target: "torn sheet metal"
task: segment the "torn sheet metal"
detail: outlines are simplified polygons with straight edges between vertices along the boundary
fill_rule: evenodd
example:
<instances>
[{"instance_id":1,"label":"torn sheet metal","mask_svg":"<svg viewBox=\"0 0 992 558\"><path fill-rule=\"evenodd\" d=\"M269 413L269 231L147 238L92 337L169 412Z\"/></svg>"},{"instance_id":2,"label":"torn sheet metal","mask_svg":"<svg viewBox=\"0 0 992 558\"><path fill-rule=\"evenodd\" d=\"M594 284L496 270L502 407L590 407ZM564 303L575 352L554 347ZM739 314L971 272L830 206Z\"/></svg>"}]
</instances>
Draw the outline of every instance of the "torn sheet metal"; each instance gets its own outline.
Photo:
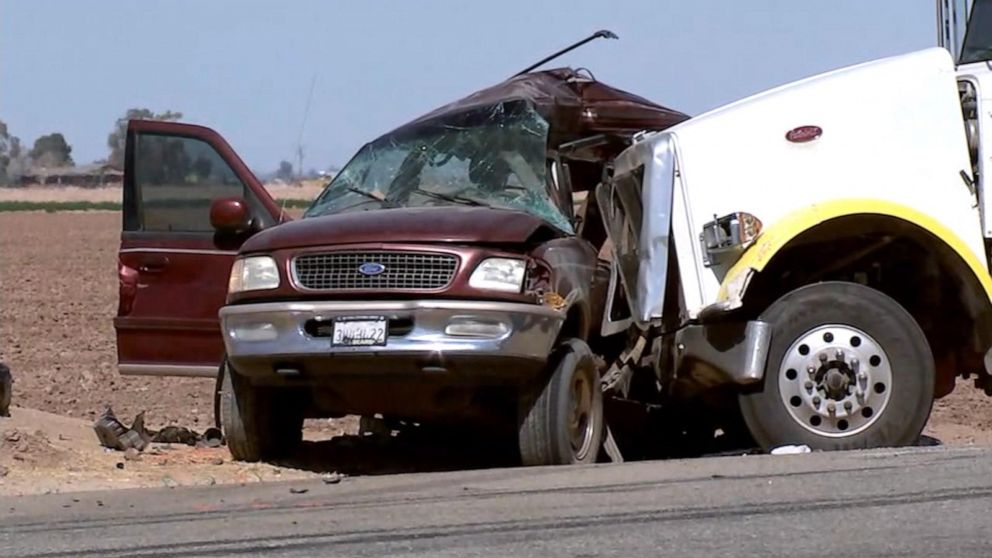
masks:
<instances>
[{"instance_id":1,"label":"torn sheet metal","mask_svg":"<svg viewBox=\"0 0 992 558\"><path fill-rule=\"evenodd\" d=\"M131 448L141 451L145 449L151 441L151 437L144 427L144 413L139 413L130 428L125 426L115 415L109 405L94 423L94 430L102 446L120 451L125 451Z\"/></svg>"},{"instance_id":2,"label":"torn sheet metal","mask_svg":"<svg viewBox=\"0 0 992 558\"><path fill-rule=\"evenodd\" d=\"M634 319L642 327L662 317L667 278L675 167L674 144L669 134L659 134L646 141L640 141L616 158L614 180L597 188L597 197L607 230L614 245L614 256Z\"/></svg>"}]
</instances>

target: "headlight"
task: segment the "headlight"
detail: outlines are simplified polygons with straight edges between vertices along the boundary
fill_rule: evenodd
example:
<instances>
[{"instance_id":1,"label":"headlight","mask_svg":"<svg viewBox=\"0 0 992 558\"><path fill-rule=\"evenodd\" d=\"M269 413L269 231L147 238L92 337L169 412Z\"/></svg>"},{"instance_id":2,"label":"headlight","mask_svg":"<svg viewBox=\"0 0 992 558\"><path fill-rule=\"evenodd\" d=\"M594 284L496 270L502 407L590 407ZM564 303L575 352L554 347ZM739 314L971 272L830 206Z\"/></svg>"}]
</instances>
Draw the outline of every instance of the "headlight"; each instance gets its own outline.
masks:
<instances>
[{"instance_id":1,"label":"headlight","mask_svg":"<svg viewBox=\"0 0 992 558\"><path fill-rule=\"evenodd\" d=\"M744 212L735 212L706 223L700 236L704 265L708 267L728 263L737 259L741 254L760 234L762 230L762 222L754 215Z\"/></svg>"},{"instance_id":2,"label":"headlight","mask_svg":"<svg viewBox=\"0 0 992 558\"><path fill-rule=\"evenodd\" d=\"M470 277L469 284L473 288L511 292L520 292L525 274L525 264L523 260L504 258L490 258L481 262Z\"/></svg>"},{"instance_id":3,"label":"headlight","mask_svg":"<svg viewBox=\"0 0 992 558\"><path fill-rule=\"evenodd\" d=\"M252 256L244 258L236 259L232 267L229 283L229 293L236 293L254 290L274 289L280 285L280 277L277 265L274 259L268 256Z\"/></svg>"}]
</instances>

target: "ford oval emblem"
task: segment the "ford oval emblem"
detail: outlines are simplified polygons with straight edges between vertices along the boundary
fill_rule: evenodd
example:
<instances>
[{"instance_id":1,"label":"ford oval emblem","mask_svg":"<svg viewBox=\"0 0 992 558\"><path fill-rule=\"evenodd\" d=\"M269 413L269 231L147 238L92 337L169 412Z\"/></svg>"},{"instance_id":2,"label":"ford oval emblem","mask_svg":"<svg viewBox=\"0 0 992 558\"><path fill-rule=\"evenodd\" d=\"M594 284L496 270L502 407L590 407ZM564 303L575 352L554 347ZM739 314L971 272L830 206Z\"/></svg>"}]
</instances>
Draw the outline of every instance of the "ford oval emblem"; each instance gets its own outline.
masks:
<instances>
[{"instance_id":1,"label":"ford oval emblem","mask_svg":"<svg viewBox=\"0 0 992 558\"><path fill-rule=\"evenodd\" d=\"M383 264L374 262L367 262L359 265L358 271L362 274L368 276L376 276L384 272L386 268Z\"/></svg>"},{"instance_id":2,"label":"ford oval emblem","mask_svg":"<svg viewBox=\"0 0 992 558\"><path fill-rule=\"evenodd\" d=\"M788 141L795 143L806 143L817 139L822 136L823 131L819 126L811 125L804 125L790 130L785 136Z\"/></svg>"}]
</instances>

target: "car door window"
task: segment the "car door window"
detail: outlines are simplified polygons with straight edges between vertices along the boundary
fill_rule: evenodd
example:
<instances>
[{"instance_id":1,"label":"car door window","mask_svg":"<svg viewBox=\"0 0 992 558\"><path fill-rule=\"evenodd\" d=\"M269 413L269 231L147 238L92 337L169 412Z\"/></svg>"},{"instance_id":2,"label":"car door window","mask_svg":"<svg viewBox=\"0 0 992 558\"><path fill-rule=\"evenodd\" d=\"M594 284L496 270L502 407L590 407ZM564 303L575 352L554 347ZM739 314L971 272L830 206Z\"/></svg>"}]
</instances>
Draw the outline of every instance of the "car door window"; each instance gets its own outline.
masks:
<instances>
[{"instance_id":1,"label":"car door window","mask_svg":"<svg viewBox=\"0 0 992 558\"><path fill-rule=\"evenodd\" d=\"M149 231L198 232L213 232L209 214L212 201L219 198L238 197L247 199L255 215L260 215L251 192L222 157L209 143L197 138L169 135L144 133L136 135L134 149L134 184L138 201L140 230Z\"/></svg>"}]
</instances>

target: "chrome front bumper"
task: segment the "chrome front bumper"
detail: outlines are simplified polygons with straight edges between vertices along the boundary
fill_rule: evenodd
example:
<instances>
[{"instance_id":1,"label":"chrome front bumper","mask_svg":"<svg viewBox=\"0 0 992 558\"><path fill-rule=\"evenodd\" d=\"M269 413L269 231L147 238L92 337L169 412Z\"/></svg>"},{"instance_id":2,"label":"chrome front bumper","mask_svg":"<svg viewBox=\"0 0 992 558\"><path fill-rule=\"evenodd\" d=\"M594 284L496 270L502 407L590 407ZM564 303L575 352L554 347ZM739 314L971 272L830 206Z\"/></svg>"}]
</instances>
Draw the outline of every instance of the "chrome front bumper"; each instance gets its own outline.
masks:
<instances>
[{"instance_id":1,"label":"chrome front bumper","mask_svg":"<svg viewBox=\"0 0 992 558\"><path fill-rule=\"evenodd\" d=\"M543 361L547 359L564 320L564 313L544 306L516 303L481 301L414 300L410 301L350 301L282 302L234 305L221 308L220 317L227 355L236 368L267 366L278 361L310 361L323 358L344 364L352 357L366 360L370 357L436 356L440 358L489 357ZM307 323L312 320L327 322L337 318L363 316L385 317L392 322L405 324L401 333L389 336L384 346L353 347L332 346L330 337L313 335L307 331ZM472 335L452 330L451 325L484 324L489 331ZM253 376L262 373L255 369Z\"/></svg>"}]
</instances>

